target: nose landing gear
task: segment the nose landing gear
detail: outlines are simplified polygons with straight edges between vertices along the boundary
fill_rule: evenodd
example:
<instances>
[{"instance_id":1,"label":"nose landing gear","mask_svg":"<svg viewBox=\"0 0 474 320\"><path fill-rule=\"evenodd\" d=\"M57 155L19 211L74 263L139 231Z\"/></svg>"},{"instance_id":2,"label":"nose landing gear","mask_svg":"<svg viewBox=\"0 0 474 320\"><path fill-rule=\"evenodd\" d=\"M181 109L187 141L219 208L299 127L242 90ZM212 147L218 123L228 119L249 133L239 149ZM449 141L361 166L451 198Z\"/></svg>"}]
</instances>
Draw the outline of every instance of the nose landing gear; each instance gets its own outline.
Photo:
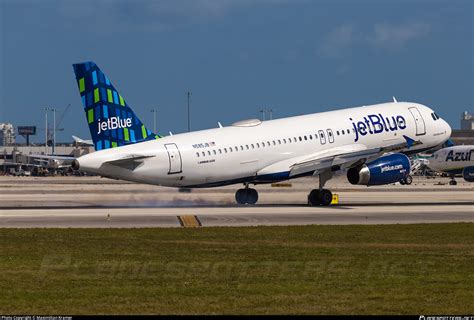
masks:
<instances>
[{"instance_id":1,"label":"nose landing gear","mask_svg":"<svg viewBox=\"0 0 474 320\"><path fill-rule=\"evenodd\" d=\"M405 185L411 185L413 181L413 179L411 175L408 175L405 179L401 180L400 179L400 184Z\"/></svg>"},{"instance_id":2,"label":"nose landing gear","mask_svg":"<svg viewBox=\"0 0 474 320\"><path fill-rule=\"evenodd\" d=\"M258 193L255 189L249 188L247 184L246 187L242 189L238 189L235 195L235 198L237 203L242 205L246 204L253 205L257 203L258 199Z\"/></svg>"}]
</instances>

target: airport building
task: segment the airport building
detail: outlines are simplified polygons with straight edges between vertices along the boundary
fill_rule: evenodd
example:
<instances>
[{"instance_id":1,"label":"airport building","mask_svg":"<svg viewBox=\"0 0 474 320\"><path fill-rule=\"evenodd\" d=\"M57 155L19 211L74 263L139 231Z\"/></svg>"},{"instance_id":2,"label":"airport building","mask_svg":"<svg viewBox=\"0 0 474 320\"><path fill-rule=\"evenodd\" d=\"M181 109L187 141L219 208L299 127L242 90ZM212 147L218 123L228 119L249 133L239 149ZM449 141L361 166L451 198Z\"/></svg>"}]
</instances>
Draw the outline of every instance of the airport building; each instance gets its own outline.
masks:
<instances>
[{"instance_id":1,"label":"airport building","mask_svg":"<svg viewBox=\"0 0 474 320\"><path fill-rule=\"evenodd\" d=\"M0 123L0 146L10 146L15 144L15 133L13 125L9 123Z\"/></svg>"},{"instance_id":2,"label":"airport building","mask_svg":"<svg viewBox=\"0 0 474 320\"><path fill-rule=\"evenodd\" d=\"M451 136L451 141L456 145L474 145L474 115L469 113L466 111L461 114L460 130L456 129L453 130Z\"/></svg>"},{"instance_id":3,"label":"airport building","mask_svg":"<svg viewBox=\"0 0 474 320\"><path fill-rule=\"evenodd\" d=\"M461 130L474 130L474 116L473 114L469 114L466 110L465 112L463 112L461 119Z\"/></svg>"}]
</instances>

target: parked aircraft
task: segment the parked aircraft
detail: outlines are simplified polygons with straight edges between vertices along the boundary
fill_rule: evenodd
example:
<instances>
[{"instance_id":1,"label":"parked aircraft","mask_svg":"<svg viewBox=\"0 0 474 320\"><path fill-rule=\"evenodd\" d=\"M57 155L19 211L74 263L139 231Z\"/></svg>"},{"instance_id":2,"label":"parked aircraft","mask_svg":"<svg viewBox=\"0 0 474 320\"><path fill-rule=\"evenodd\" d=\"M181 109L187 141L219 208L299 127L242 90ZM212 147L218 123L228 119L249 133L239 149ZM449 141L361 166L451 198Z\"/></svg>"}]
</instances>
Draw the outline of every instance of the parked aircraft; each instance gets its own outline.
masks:
<instances>
[{"instance_id":1,"label":"parked aircraft","mask_svg":"<svg viewBox=\"0 0 474 320\"><path fill-rule=\"evenodd\" d=\"M441 149L435 152L428 160L427 164L432 170L440 172L448 173L452 179L450 182L451 185L456 185L455 175L462 175L464 179L469 182L474 182L474 145L460 145L458 146L454 146Z\"/></svg>"}]
</instances>

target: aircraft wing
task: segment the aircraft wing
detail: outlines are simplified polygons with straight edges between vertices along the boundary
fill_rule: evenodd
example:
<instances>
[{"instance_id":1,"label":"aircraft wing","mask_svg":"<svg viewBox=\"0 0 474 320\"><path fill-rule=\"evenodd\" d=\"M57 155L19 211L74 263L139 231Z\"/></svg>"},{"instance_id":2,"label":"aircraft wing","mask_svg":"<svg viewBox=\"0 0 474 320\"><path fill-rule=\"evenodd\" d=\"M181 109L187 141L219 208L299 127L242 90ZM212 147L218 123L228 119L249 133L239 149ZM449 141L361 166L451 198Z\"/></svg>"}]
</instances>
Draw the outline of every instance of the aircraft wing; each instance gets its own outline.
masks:
<instances>
[{"instance_id":1,"label":"aircraft wing","mask_svg":"<svg viewBox=\"0 0 474 320\"><path fill-rule=\"evenodd\" d=\"M273 164L257 172L257 176L261 176L284 172L289 172L288 178L311 172L315 175L327 172L331 172L334 167L341 169L345 169L374 160L384 154L390 152L395 152L419 143L406 136L403 136L404 140L400 139L385 142L387 146L369 149L364 144L349 144L320 151L301 157L296 157Z\"/></svg>"},{"instance_id":2,"label":"aircraft wing","mask_svg":"<svg viewBox=\"0 0 474 320\"><path fill-rule=\"evenodd\" d=\"M76 159L76 157L68 156L64 156L48 155L34 154L31 154L27 155L23 155L30 158L39 159L49 160L68 161L72 161Z\"/></svg>"}]
</instances>

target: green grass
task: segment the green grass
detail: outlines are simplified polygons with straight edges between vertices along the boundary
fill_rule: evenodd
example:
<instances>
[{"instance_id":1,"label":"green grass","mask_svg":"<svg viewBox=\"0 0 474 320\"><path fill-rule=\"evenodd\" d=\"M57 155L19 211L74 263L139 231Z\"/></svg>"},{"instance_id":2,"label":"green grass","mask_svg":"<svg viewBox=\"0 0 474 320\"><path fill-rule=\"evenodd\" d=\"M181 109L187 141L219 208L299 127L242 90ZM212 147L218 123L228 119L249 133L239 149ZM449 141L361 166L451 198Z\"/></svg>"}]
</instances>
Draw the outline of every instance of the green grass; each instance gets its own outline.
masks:
<instances>
[{"instance_id":1,"label":"green grass","mask_svg":"<svg viewBox=\"0 0 474 320\"><path fill-rule=\"evenodd\" d=\"M356 226L312 226L178 229L0 229L0 314L153 314L357 314L470 314L474 309L474 224L421 224L417 225Z\"/></svg>"}]
</instances>

